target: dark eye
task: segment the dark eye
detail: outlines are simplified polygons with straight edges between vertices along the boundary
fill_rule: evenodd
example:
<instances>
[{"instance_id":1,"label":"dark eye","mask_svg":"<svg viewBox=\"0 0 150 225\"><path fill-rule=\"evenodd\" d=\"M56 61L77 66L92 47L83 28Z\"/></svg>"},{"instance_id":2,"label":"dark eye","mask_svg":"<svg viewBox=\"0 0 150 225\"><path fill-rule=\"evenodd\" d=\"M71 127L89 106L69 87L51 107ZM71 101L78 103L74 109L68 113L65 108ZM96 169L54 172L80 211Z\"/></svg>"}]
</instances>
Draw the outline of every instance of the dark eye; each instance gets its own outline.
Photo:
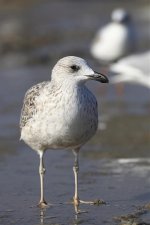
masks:
<instances>
[{"instance_id":1,"label":"dark eye","mask_svg":"<svg viewBox=\"0 0 150 225\"><path fill-rule=\"evenodd\" d=\"M74 72L78 71L80 68L80 67L76 65L72 65L71 68L73 71Z\"/></svg>"}]
</instances>

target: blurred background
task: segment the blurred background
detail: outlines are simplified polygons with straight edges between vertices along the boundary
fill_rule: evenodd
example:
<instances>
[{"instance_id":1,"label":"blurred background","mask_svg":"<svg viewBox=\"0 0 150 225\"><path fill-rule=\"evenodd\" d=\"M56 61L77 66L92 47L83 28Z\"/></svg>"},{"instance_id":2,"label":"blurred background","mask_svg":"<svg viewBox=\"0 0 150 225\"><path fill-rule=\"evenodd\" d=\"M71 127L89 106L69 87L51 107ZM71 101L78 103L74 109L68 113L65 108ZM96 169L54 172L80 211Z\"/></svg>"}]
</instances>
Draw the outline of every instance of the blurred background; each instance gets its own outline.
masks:
<instances>
[{"instance_id":1,"label":"blurred background","mask_svg":"<svg viewBox=\"0 0 150 225\"><path fill-rule=\"evenodd\" d=\"M25 92L30 87L35 84L44 80L49 80L51 71L56 62L62 57L69 55L73 55L85 58L94 70L103 72L108 74L111 82L111 65L125 57L135 54L139 54L150 50L150 4L149 0L134 0L130 1L106 0L105 1L99 0L86 1L60 0L0 0L0 115L0 179L2 183L0 189L3 194L2 201L6 203L1 208L0 222L4 225L9 223L12 217L16 224L20 222L20 217L24 223L29 221L25 219L24 208L22 205L22 213L18 218L18 214L13 211L15 207L12 202L19 201L27 205L34 204L38 198L39 191L38 170L38 158L34 152L25 149L29 149L25 144L19 141L20 136L19 123L20 113ZM132 204L135 201L143 201L150 200L150 193L139 198L133 198L133 186L140 186L143 182L147 181L146 191L142 186L140 191L146 193L150 184L150 158L150 87L134 82L122 82L120 88L115 84L110 82L107 86L95 83L87 84L97 97L99 105L99 112L100 116L98 133L83 149L81 153L81 161L83 161L81 176L83 181L81 190L84 194L84 181L87 182L87 191L93 198L90 181L93 176L96 181L94 192L95 194L101 185L99 179L103 181L104 190L99 192L106 198L110 198L113 201L116 197L118 190L115 185L116 179L124 174L126 180L122 180L121 188L126 190L126 186L129 181L127 176L133 173L136 180L130 178L130 182L132 186L129 197L127 192L126 198L132 199ZM112 11L119 8L126 10L131 17L135 32L136 46L133 50L126 53L114 60L105 63L94 56L91 52L92 45L96 41L96 36L97 32L111 22L111 17ZM51 183L55 183L58 185L55 196L53 192L52 198L57 201L60 188L63 194L62 198L68 196L72 196L72 189L68 190L67 183L70 175L69 188L73 188L72 166L73 160L72 153L63 151L57 153L53 152L47 153L46 163L51 173L51 181L47 181L47 186L48 195L51 196ZM37 224L35 217L37 217L30 212L32 219L29 224ZM144 76L150 84L150 69ZM143 61L147 68L150 63L150 57ZM108 225L113 215L113 211L111 207L109 216ZM117 190L114 195L108 194L109 189ZM103 216L98 221L106 220L106 212L103 212ZM80 224L79 221L70 220L69 224ZM91 224L93 223L89 222L83 220L83 224ZM61 166L59 162L61 159L65 159ZM23 197L22 194L22 189L26 189ZM52 178L53 171L57 176ZM115 213L120 212L117 207ZM13 184L9 181L13 178ZM131 208L127 205L126 210ZM68 219L63 217L63 221ZM93 224L98 224L96 220ZM108 186L108 177L110 182ZM120 189L120 198L122 194ZM6 196L9 192L9 198Z\"/></svg>"}]
</instances>

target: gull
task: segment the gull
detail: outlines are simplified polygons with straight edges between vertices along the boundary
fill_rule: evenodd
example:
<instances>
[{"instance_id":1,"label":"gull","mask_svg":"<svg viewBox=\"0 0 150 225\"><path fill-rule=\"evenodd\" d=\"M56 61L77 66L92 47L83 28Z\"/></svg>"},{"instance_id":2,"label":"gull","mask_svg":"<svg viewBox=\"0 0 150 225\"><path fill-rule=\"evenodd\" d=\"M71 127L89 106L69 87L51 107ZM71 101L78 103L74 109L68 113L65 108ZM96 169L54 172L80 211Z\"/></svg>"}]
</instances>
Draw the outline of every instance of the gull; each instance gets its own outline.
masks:
<instances>
[{"instance_id":1,"label":"gull","mask_svg":"<svg viewBox=\"0 0 150 225\"><path fill-rule=\"evenodd\" d=\"M78 207L80 203L86 203L79 199L78 192L78 182L79 162L78 157L80 149L96 132L98 124L98 115L97 102L95 97L85 85L85 82L89 80L95 80L104 83L108 83L108 78L104 75L93 71L84 59L73 56L67 56L58 61L52 70L50 81L45 81L35 85L26 92L23 104L20 121L21 135L21 139L34 150L39 154L40 162L39 169L41 192L40 200L38 205L42 208L47 207L47 203L44 196L44 178L45 170L43 157L46 150L49 149L69 149L73 151L75 158L74 166L73 167L75 182L75 193L73 199L74 205Z\"/></svg>"},{"instance_id":2,"label":"gull","mask_svg":"<svg viewBox=\"0 0 150 225\"><path fill-rule=\"evenodd\" d=\"M130 16L126 10L120 8L114 10L111 15L111 22L107 24L98 31L94 40L91 46L91 53L93 57L97 59L101 62L108 64L115 61L124 56L129 54L135 50L136 35Z\"/></svg>"},{"instance_id":3,"label":"gull","mask_svg":"<svg viewBox=\"0 0 150 225\"><path fill-rule=\"evenodd\" d=\"M131 83L135 83L139 84L148 88L150 88L150 50L145 52L144 52L128 56L123 58L110 66L110 73L114 74L116 76L112 76L111 80L110 78L111 83L120 83L124 82Z\"/></svg>"}]
</instances>

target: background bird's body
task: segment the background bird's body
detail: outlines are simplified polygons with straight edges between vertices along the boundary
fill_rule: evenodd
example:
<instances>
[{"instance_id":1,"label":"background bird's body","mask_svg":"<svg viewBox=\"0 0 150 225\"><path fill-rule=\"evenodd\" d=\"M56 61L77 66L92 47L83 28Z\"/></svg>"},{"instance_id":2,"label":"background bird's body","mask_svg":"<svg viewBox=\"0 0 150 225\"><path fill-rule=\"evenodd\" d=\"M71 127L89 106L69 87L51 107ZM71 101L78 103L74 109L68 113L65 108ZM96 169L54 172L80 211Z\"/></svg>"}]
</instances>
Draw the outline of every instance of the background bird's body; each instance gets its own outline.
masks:
<instances>
[{"instance_id":1,"label":"background bird's body","mask_svg":"<svg viewBox=\"0 0 150 225\"><path fill-rule=\"evenodd\" d=\"M97 35L91 49L91 52L94 57L102 61L110 62L116 60L132 51L133 48L134 50L134 43L132 33L132 28L126 26L119 23L113 23L109 24L97 33Z\"/></svg>"},{"instance_id":2,"label":"background bird's body","mask_svg":"<svg viewBox=\"0 0 150 225\"><path fill-rule=\"evenodd\" d=\"M22 112L22 116L26 116L23 111L25 111L27 106L34 109L29 109L33 111L32 118L29 118L24 127L22 127L21 138L32 148L36 150L44 150L50 148L70 148L72 149L80 146L90 139L95 133L97 129L98 114L97 111L97 103L95 98L85 85L78 85L74 83L68 81L60 84L59 86L54 84L56 82L45 82L37 85L41 86L40 90L36 88L36 85L30 89L27 93L25 97L25 103L32 96L34 103L29 106L25 105Z\"/></svg>"},{"instance_id":3,"label":"background bird's body","mask_svg":"<svg viewBox=\"0 0 150 225\"><path fill-rule=\"evenodd\" d=\"M112 12L111 17L111 21L100 29L97 33L95 38L91 46L91 54L102 63L108 64L112 62L116 61L122 57L127 55L135 50L136 46L136 33L130 17L128 13L125 10L121 9L117 9Z\"/></svg>"}]
</instances>

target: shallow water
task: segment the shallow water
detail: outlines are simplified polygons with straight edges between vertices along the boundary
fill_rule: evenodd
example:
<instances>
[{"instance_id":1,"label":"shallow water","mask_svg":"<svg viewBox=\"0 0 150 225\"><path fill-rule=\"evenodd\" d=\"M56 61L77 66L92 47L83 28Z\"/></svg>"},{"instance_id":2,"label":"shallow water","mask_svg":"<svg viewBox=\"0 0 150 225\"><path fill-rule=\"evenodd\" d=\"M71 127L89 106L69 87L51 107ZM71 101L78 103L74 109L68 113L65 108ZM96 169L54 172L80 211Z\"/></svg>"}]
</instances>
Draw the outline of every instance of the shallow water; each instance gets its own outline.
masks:
<instances>
[{"instance_id":1,"label":"shallow water","mask_svg":"<svg viewBox=\"0 0 150 225\"><path fill-rule=\"evenodd\" d=\"M99 64L92 59L89 53L89 45L94 34L98 27L107 21L110 10L118 5L117 1L110 1L106 3L100 1L88 2L74 2L44 1L44 3L33 3L32 8L29 4L22 8L17 6L17 0L14 8L7 7L1 8L1 23L13 18L24 24L23 31L25 36L21 35L20 45L14 45L16 38L10 44L4 43L5 48L0 46L0 81L0 100L1 104L0 111L0 194L0 224L4 225L13 224L18 225L22 224L39 225L71 225L75 224L92 225L107 225L145 224L150 224L150 213L148 208L140 208L150 202L150 162L149 158L150 152L150 90L137 85L125 85L123 96L118 96L113 85L102 86L93 82L88 85L98 97L100 117L98 132L89 143L84 146L80 156L80 170L79 185L80 197L85 200L104 199L107 205L91 206L81 205L81 209L88 212L75 216L73 205L64 203L71 200L74 192L74 181L72 168L73 164L73 154L68 151L48 151L45 155L46 172L45 185L45 193L48 202L54 204L42 213L36 206L39 199L39 183L38 166L39 160L37 154L29 149L23 142L19 142L19 130L18 125L23 98L26 90L34 84L44 80L49 80L50 70L59 57L72 53L89 59L93 67L99 70ZM148 6L147 1L135 1L136 5L127 1L121 5L126 6L133 14L135 22L140 30L140 41L139 48L144 50L147 45L148 16L147 11ZM59 11L59 16L54 12Z\"/></svg>"},{"instance_id":2,"label":"shallow water","mask_svg":"<svg viewBox=\"0 0 150 225\"><path fill-rule=\"evenodd\" d=\"M48 203L54 203L44 212L44 216L40 217L40 211L36 206L39 196L38 158L35 153L22 147L22 152L15 156L10 157L4 160L1 164L1 169L0 173L1 181L1 203L0 210L0 223L3 224L82 224L91 224L95 225L100 224L116 224L115 217L124 216L138 211L138 207L143 206L149 202L150 194L149 190L150 182L150 161L146 159L129 160L105 159L92 159L85 157L81 157L80 162L80 195L82 199L90 200L101 199L105 200L107 204L98 206L91 206L81 205L80 209L88 211L86 213L75 216L73 205L65 203L70 201L73 194L73 186L74 186L72 169L73 158L71 153L63 151L49 152L45 155L46 167L47 170L45 182L45 192ZM150 221L150 214L147 209L140 218L146 222Z\"/></svg>"}]
</instances>

